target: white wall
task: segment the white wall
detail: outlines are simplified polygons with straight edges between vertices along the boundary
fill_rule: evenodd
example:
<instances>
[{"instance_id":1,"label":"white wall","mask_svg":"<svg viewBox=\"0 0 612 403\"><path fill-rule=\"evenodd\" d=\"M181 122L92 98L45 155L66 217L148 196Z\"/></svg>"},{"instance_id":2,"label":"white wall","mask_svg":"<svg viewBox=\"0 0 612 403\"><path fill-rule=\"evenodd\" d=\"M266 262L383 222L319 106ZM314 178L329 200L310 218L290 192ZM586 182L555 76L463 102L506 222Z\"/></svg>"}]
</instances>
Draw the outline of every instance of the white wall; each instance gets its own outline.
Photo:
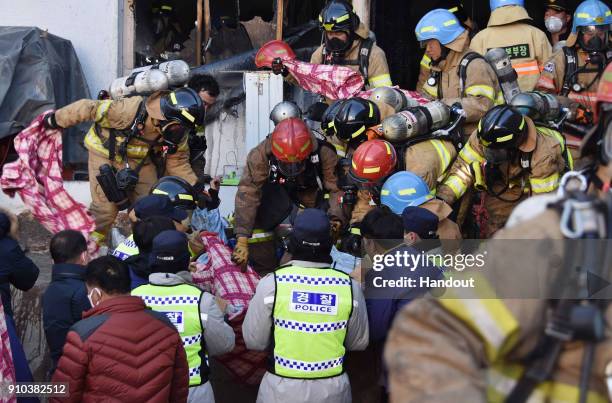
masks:
<instances>
[{"instance_id":1,"label":"white wall","mask_svg":"<svg viewBox=\"0 0 612 403\"><path fill-rule=\"evenodd\" d=\"M119 28L120 3L124 0L0 0L0 26L36 26L42 29L47 29L50 33L71 41L75 49L87 80L92 97L96 96L99 90L107 87L112 80L117 77L118 71L121 38Z\"/></svg>"}]
</instances>

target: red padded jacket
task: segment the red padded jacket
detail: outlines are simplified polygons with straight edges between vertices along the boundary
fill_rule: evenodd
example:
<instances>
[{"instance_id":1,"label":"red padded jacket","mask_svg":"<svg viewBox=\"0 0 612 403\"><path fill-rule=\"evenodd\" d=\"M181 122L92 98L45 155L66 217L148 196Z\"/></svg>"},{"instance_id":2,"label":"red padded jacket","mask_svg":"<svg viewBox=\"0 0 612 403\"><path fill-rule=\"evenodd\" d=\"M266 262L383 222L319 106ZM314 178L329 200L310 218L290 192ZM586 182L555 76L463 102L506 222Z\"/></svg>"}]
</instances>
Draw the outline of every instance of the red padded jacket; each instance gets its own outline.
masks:
<instances>
[{"instance_id":1,"label":"red padded jacket","mask_svg":"<svg viewBox=\"0 0 612 403\"><path fill-rule=\"evenodd\" d=\"M49 401L64 402L93 402L108 401L161 403L162 402L186 402L188 394L188 366L182 341L175 328L164 315L146 308L140 297L122 296L104 301L83 314L83 319L75 324L68 333L62 356L53 377L52 382L67 382L69 387L69 396L64 398L54 398Z\"/></svg>"}]
</instances>

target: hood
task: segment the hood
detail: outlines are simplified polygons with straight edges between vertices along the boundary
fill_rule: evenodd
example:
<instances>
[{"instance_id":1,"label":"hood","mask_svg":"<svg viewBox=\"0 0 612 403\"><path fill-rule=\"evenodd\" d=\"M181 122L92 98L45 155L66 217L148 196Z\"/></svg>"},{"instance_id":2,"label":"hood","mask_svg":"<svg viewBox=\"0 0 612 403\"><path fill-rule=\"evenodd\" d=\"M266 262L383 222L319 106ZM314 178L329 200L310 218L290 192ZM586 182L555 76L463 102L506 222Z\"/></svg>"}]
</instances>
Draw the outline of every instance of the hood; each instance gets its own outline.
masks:
<instances>
[{"instance_id":1,"label":"hood","mask_svg":"<svg viewBox=\"0 0 612 403\"><path fill-rule=\"evenodd\" d=\"M465 49L469 48L470 42L469 34L467 30L464 31L464 32L460 34L457 38L445 46L455 52L459 53L463 53Z\"/></svg>"},{"instance_id":2,"label":"hood","mask_svg":"<svg viewBox=\"0 0 612 403\"><path fill-rule=\"evenodd\" d=\"M499 26L510 24L518 21L527 20L531 20L531 18L528 14L525 8L517 5L513 5L511 6L506 6L495 9L491 14L487 25L488 27Z\"/></svg>"},{"instance_id":3,"label":"hood","mask_svg":"<svg viewBox=\"0 0 612 403\"><path fill-rule=\"evenodd\" d=\"M149 253L141 253L129 257L124 261L128 266L135 274L144 279L147 279L150 273L149 265L148 261Z\"/></svg>"},{"instance_id":4,"label":"hood","mask_svg":"<svg viewBox=\"0 0 612 403\"><path fill-rule=\"evenodd\" d=\"M567 37L566 42L566 46L569 47L573 47L575 46L577 42L578 34L573 32Z\"/></svg>"},{"instance_id":5,"label":"hood","mask_svg":"<svg viewBox=\"0 0 612 403\"><path fill-rule=\"evenodd\" d=\"M363 39L367 39L369 35L370 31L361 21L358 28L355 32L356 35Z\"/></svg>"}]
</instances>

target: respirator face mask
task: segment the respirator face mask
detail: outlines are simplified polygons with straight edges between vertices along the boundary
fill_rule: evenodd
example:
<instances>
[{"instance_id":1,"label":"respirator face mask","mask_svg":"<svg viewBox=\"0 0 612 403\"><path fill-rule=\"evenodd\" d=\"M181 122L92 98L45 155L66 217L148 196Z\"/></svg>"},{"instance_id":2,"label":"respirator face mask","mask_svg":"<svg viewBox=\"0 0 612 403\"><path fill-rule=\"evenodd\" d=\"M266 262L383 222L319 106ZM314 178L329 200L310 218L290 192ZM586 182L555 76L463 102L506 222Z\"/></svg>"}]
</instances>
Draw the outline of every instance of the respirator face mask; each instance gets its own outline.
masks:
<instances>
[{"instance_id":1,"label":"respirator face mask","mask_svg":"<svg viewBox=\"0 0 612 403\"><path fill-rule=\"evenodd\" d=\"M587 26L579 27L579 33L578 42L582 49L591 52L601 52L606 50L608 45L608 39L609 27L608 25L598 26L591 25L593 26Z\"/></svg>"}]
</instances>

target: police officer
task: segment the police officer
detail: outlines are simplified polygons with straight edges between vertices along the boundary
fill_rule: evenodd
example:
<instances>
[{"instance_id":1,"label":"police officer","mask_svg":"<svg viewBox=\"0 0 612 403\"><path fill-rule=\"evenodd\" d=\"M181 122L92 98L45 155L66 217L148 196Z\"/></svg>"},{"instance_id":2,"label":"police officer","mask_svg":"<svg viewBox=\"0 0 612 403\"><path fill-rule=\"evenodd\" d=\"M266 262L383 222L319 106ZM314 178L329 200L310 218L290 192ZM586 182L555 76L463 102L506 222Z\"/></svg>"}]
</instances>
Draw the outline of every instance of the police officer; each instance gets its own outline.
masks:
<instances>
[{"instance_id":1,"label":"police officer","mask_svg":"<svg viewBox=\"0 0 612 403\"><path fill-rule=\"evenodd\" d=\"M504 225L512 209L524 198L533 194L549 193L557 189L561 174L566 170L572 168L572 161L566 149L564 139L559 133L552 130L536 126L530 118L522 116L520 112L509 106L501 105L493 108L484 116L453 164L445 180L437 189L436 195L451 206L471 187L481 191L481 200L476 217L481 237L487 238Z\"/></svg>"},{"instance_id":2,"label":"police officer","mask_svg":"<svg viewBox=\"0 0 612 403\"><path fill-rule=\"evenodd\" d=\"M274 229L279 224L288 216L295 205L299 207L320 207L326 210L330 205L330 215L341 216L336 207L340 195L337 186L336 171L337 157L333 148L313 135L302 120L295 118L288 118L278 124L270 136L249 152L244 172L239 183L235 201L235 218L234 227L237 238L237 244L232 255L233 262L242 265L246 264L249 256L255 270L261 273L269 272L278 266Z\"/></svg>"},{"instance_id":3,"label":"police officer","mask_svg":"<svg viewBox=\"0 0 612 403\"><path fill-rule=\"evenodd\" d=\"M440 100L450 106L458 101L467 114L465 132L470 134L476 123L495 103L500 93L496 75L484 58L469 50L470 42L468 32L460 23L454 14L444 9L435 9L426 14L418 23L415 30L422 47L426 48L426 53L431 59L430 74L422 87L416 89L431 99Z\"/></svg>"},{"instance_id":4,"label":"police officer","mask_svg":"<svg viewBox=\"0 0 612 403\"><path fill-rule=\"evenodd\" d=\"M156 92L148 98L137 96L116 100L79 100L47 115L44 120L44 125L49 128L68 128L83 122L94 121L85 138L84 143L89 152L88 159L88 169L92 199L90 210L95 217L96 229L92 235L101 245L115 218L119 209L124 209L138 197L148 194L151 187L163 173L179 176L195 186L197 178L189 163L189 152L186 133L202 123L205 115L200 97L190 88L181 88L171 92ZM203 184L197 184L198 191L203 188Z\"/></svg>"},{"instance_id":5,"label":"police officer","mask_svg":"<svg viewBox=\"0 0 612 403\"><path fill-rule=\"evenodd\" d=\"M189 368L189 391L188 402L214 402L214 395L209 379L209 371L206 355L214 356L232 351L235 344L235 336L232 328L224 320L224 314L219 308L213 295L200 289L193 285L189 267L190 258L185 234L171 229L160 233L154 239L149 261L150 269L149 284L140 286L132 290L132 295L141 297L146 305L153 310L164 313L177 329L183 341Z\"/></svg>"},{"instance_id":6,"label":"police officer","mask_svg":"<svg viewBox=\"0 0 612 403\"><path fill-rule=\"evenodd\" d=\"M360 21L349 2L342 0L332 0L325 5L319 17L320 28L323 32L323 44L312 54L310 62L314 64L331 64L348 66L361 73L367 86L371 88L386 86L392 86L387 60L384 52L369 35L369 30Z\"/></svg>"},{"instance_id":7,"label":"police officer","mask_svg":"<svg viewBox=\"0 0 612 403\"><path fill-rule=\"evenodd\" d=\"M568 0L546 0L544 20L545 26L553 49L553 53L557 51L566 45L566 40L570 33L572 25L572 13L569 2Z\"/></svg>"},{"instance_id":8,"label":"police officer","mask_svg":"<svg viewBox=\"0 0 612 403\"><path fill-rule=\"evenodd\" d=\"M344 273L330 268L332 243L329 220L322 210L306 209L296 217L288 248L293 257L292 261L262 278L250 303L242 328L247 349L265 350L271 347L272 362L259 387L258 401L274 403L295 402L351 403L351 388L348 377L344 372L344 362L347 351L365 349L368 343L368 322L365 301L359 284Z\"/></svg>"},{"instance_id":9,"label":"police officer","mask_svg":"<svg viewBox=\"0 0 612 403\"><path fill-rule=\"evenodd\" d=\"M573 103L572 108L574 112L571 121L588 126L596 123L593 118L596 99L596 90L603 71L612 54L610 52L609 36L612 17L610 10L603 2L596 0L586 0L579 5L574 15L574 22L571 33L567 40L567 46L555 53L545 65L537 85L537 89L557 94L561 99L570 100L566 103ZM577 157L582 135L566 127L564 134L572 152Z\"/></svg>"},{"instance_id":10,"label":"police officer","mask_svg":"<svg viewBox=\"0 0 612 403\"><path fill-rule=\"evenodd\" d=\"M458 225L449 218L453 210L443 201L435 197L435 187L432 191L427 184L421 177L410 171L400 171L389 177L384 183L380 191L380 195L381 204L387 206L396 214L401 215L407 207L419 207L427 210L434 214L437 218L437 234L440 240L458 240L462 238Z\"/></svg>"},{"instance_id":11,"label":"police officer","mask_svg":"<svg viewBox=\"0 0 612 403\"><path fill-rule=\"evenodd\" d=\"M504 48L511 60L512 64L518 75L518 83L521 91L531 91L535 86L542 68L551 55L551 46L545 33L539 29L522 21L531 19L524 7L524 0L490 0L491 13L487 28L479 32L472 40L471 49L483 55L491 48Z\"/></svg>"},{"instance_id":12,"label":"police officer","mask_svg":"<svg viewBox=\"0 0 612 403\"><path fill-rule=\"evenodd\" d=\"M600 307L594 307L593 300L576 296L575 301L560 299L562 289L553 277L557 272L562 277L574 278L575 273L584 273L584 262L569 262L569 252L589 243L580 237L609 238L610 234L598 222L610 228L611 212L600 203L611 198L610 185L612 181L612 127L611 123L612 81L604 78L600 84L599 101L600 124L583 143L585 152L592 153L597 160L590 182L589 196L578 193L565 194L558 203L546 203L547 207L534 218L498 232L494 238L504 242L488 253L486 266L478 270L497 292L505 292L508 297L494 298L490 291L486 299L479 299L473 292L471 297L461 290L446 290L445 298L414 301L398 315L388 339L385 357L390 372L391 402L446 402L460 395L462 400L473 402L502 401L512 402L537 401L605 402L612 398L610 389L612 354L612 341L608 332L604 332L612 314L608 294L594 294ZM509 277L516 277L520 283L517 288L528 288L531 282L536 285L538 294L507 294ZM609 278L611 265L602 260L589 268L604 278ZM494 266L498 275L507 269L509 275L501 280L490 274ZM594 218L578 232L571 222L587 224L584 218ZM582 321L581 329L591 329L595 332L576 332L578 323L570 318ZM572 289L579 290L582 286L571 281ZM549 259L550 255L563 257L554 262ZM575 239L568 249L568 235ZM559 260L566 269L558 272ZM594 322L593 318L601 318L604 322ZM555 296L553 300L547 299L548 295Z\"/></svg>"}]
</instances>

